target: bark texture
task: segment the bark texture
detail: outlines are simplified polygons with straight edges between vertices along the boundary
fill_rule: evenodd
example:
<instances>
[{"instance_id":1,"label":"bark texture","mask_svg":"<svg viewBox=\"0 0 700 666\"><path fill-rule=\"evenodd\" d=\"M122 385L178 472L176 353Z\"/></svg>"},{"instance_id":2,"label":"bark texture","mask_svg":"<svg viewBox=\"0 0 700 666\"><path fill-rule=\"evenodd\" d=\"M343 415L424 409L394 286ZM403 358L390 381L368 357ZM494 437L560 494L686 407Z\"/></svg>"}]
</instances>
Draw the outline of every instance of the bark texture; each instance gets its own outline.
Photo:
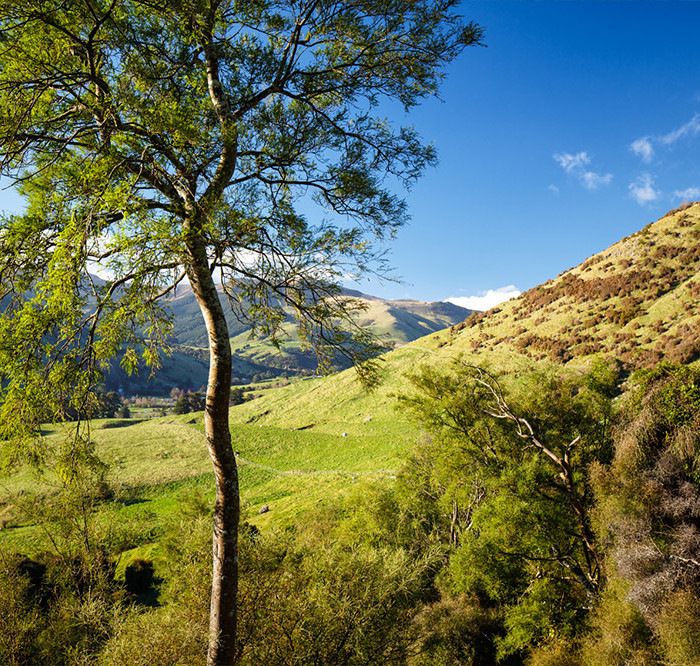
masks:
<instances>
[{"instance_id":1,"label":"bark texture","mask_svg":"<svg viewBox=\"0 0 700 666\"><path fill-rule=\"evenodd\" d=\"M205 417L205 431L208 449L215 473L216 493L213 532L213 566L207 666L230 666L236 663L237 596L238 578L238 530L240 511L238 473L234 452L232 448L228 417L231 376L231 356L228 330L222 305L211 274L204 244L198 237L188 243L189 264L188 276L207 327L210 358Z\"/></svg>"}]
</instances>

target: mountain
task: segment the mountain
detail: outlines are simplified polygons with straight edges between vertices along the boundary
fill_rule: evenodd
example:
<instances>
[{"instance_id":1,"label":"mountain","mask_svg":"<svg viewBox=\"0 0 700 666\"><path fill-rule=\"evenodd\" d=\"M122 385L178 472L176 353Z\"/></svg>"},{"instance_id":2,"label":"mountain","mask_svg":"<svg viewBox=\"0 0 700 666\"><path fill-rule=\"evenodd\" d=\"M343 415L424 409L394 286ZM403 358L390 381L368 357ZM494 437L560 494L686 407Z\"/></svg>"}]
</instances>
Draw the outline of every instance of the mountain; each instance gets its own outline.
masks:
<instances>
[{"instance_id":1,"label":"mountain","mask_svg":"<svg viewBox=\"0 0 700 666\"><path fill-rule=\"evenodd\" d=\"M507 348L535 359L547 358L560 363L579 362L595 354L619 359L629 369L652 366L663 360L686 363L696 360L700 354L700 212L700 203L683 206L589 259L499 308L467 318L460 340L462 346L483 351Z\"/></svg>"},{"instance_id":2,"label":"mountain","mask_svg":"<svg viewBox=\"0 0 700 666\"><path fill-rule=\"evenodd\" d=\"M445 302L436 302L428 303L415 300L385 300L353 290L344 290L344 294L363 303L367 309L356 318L359 326L371 326L376 334L391 347L397 346L460 322L473 311ZM174 317L173 339L178 344L192 347L207 348L206 328L190 286L179 287L177 294L168 303ZM246 323L239 320L229 308L227 308L227 321L231 338L242 336L248 336L250 328ZM218 288L224 301L223 288ZM295 340L294 336L290 334L290 340ZM293 323L290 313L289 324Z\"/></svg>"},{"instance_id":3,"label":"mountain","mask_svg":"<svg viewBox=\"0 0 700 666\"><path fill-rule=\"evenodd\" d=\"M666 361L689 363L700 360L700 202L687 204L562 274L487 312L471 314L464 322L445 330L427 335L383 356L383 383L373 394L364 393L350 370L321 380L291 386L236 409L249 421L275 424L289 428L306 428L332 422L338 413L353 414L360 425L366 417L394 419L395 394L408 386L405 375L422 364L443 368L460 355L476 363L488 362L492 367L525 370L535 364L555 363L573 368L584 367L597 357L617 359L628 371Z\"/></svg>"},{"instance_id":4,"label":"mountain","mask_svg":"<svg viewBox=\"0 0 700 666\"><path fill-rule=\"evenodd\" d=\"M471 315L472 311L448 302L432 302L428 303L416 300L383 300L354 291L346 290L347 294L364 302L368 308L358 319L360 326L371 326L379 337L396 347L429 334L459 323L467 316Z\"/></svg>"},{"instance_id":5,"label":"mountain","mask_svg":"<svg viewBox=\"0 0 700 666\"><path fill-rule=\"evenodd\" d=\"M163 359L163 365L151 377L148 368L142 368L138 375L128 376L116 362L112 364L106 383L109 389L122 388L127 394L167 394L173 386L196 391L207 382L208 358L206 331L194 294L189 286L182 286L168 303L173 314L172 355ZM362 302L366 308L356 319L360 327L369 327L388 348L396 348L425 335L436 332L464 321L473 311L445 302L428 303L415 300L385 300L351 290L345 290L346 295ZM254 378L267 378L283 375L314 374L317 366L316 356L303 348L296 334L291 313L284 327L288 339L277 349L268 340L251 338L249 326L237 319L232 310L228 309L227 320L231 337L234 381L246 382Z\"/></svg>"}]
</instances>

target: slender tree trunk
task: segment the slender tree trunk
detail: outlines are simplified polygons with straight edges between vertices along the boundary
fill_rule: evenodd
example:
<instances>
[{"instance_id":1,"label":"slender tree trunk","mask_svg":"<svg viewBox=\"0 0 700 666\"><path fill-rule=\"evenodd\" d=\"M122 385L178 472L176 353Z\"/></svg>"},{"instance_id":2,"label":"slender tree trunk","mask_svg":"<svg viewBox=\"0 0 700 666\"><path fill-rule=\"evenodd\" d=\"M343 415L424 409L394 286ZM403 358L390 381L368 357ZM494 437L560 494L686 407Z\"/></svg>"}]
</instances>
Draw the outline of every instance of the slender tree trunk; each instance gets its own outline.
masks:
<instances>
[{"instance_id":1,"label":"slender tree trunk","mask_svg":"<svg viewBox=\"0 0 700 666\"><path fill-rule=\"evenodd\" d=\"M238 579L238 533L240 510L237 466L232 446L228 419L231 377L231 355L228 329L222 305L211 274L204 244L198 236L187 242L189 264L186 271L206 324L210 356L205 415L205 431L209 453L214 467L216 486L216 499L213 530L213 566L207 666L230 666L236 663L237 595Z\"/></svg>"}]
</instances>

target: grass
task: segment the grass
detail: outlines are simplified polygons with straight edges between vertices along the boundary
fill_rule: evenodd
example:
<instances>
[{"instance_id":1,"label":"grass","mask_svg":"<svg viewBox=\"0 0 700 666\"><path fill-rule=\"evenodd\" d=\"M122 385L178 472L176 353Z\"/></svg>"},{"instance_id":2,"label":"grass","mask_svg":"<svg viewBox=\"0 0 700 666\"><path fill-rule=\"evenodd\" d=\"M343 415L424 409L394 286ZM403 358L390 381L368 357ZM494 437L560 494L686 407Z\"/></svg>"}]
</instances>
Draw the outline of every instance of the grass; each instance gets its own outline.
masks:
<instances>
[{"instance_id":1,"label":"grass","mask_svg":"<svg viewBox=\"0 0 700 666\"><path fill-rule=\"evenodd\" d=\"M411 389L405 375L423 364L445 369L460 354L475 363L489 362L492 367L524 372L535 364L550 364L542 350L518 347L517 340L530 333L562 339L597 314L601 321L584 331L598 339L602 354L617 355L621 349L615 337L622 331L633 331L632 345L641 350L656 348L662 335L654 326L660 319L672 334L680 325L700 326L700 313L691 287L700 265L675 266L673 257L651 262L649 253L665 247L694 248L700 235L700 204L684 212L670 215L569 272L584 280L621 275L637 266L676 270L684 278L674 287L656 295L653 279L645 289L639 313L624 325L614 323L604 313L618 305L623 295L597 301L576 302L565 294L541 306L524 307L523 296L489 312L478 325L432 333L382 357L382 383L373 393L363 390L352 369L330 377L293 382L286 386L263 391L259 398L231 409L230 418L234 447L239 456L241 488L247 519L264 529L290 526L301 514L322 502L331 502L364 482L389 483L419 432L395 410L397 394ZM91 432L99 455L109 466L109 481L127 501L120 509L125 517L141 515L148 530L154 530L175 512L182 495L198 490L213 497L213 478L204 440L202 414L145 419L95 421ZM0 532L0 538L16 543L30 543L37 527L13 523L12 497L22 490L50 493L50 489L25 469L0 481L0 520L9 520L14 528ZM573 371L589 362L591 355L580 354L567 364ZM47 442L61 435L59 426L46 430ZM561 276L543 288L555 289L565 277ZM264 504L270 511L258 514Z\"/></svg>"},{"instance_id":2,"label":"grass","mask_svg":"<svg viewBox=\"0 0 700 666\"><path fill-rule=\"evenodd\" d=\"M249 411L233 408L231 428L234 448L238 454L242 500L252 522L262 527L286 526L310 507L324 501L332 501L355 483L359 477L387 478L393 475L416 433L411 427L392 421L356 418L348 423L337 417L304 430L299 430L259 423L240 423L250 418ZM111 419L93 421L91 425L91 436L99 456L108 466L108 483L115 491L115 499L109 505L113 520L138 521L144 533L157 535L162 524L177 511L181 498L196 491L214 500L214 480L203 431L203 415L198 413L147 420ZM9 519L10 528L0 531L0 537L7 545L33 553L49 546L40 529L17 518L16 500L20 491L45 498L56 493L61 484L50 473L40 477L23 468L0 481L0 516ZM65 426L45 427L44 435L49 446L68 432ZM281 400L279 395L291 386L267 391L268 400ZM256 513L264 504L270 509L264 514Z\"/></svg>"}]
</instances>

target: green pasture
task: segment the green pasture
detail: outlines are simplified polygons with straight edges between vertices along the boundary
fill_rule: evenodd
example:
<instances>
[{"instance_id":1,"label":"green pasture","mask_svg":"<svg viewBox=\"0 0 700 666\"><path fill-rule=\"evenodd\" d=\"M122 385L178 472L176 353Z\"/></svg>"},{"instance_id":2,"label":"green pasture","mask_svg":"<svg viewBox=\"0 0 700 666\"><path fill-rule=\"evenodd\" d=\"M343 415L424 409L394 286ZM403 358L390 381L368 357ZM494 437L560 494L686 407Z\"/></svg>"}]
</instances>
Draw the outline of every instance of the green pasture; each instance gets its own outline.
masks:
<instances>
[{"instance_id":1,"label":"green pasture","mask_svg":"<svg viewBox=\"0 0 700 666\"><path fill-rule=\"evenodd\" d=\"M244 518L264 529L286 528L308 509L331 501L366 480L390 480L399 468L403 455L418 435L413 427L397 420L393 410L359 410L354 400L351 408L326 411L303 399L308 391L318 401L318 379L266 391L265 397L231 409L231 429L233 446L238 458ZM139 524L144 536L137 548L139 552L157 537L163 522L175 516L183 499L196 492L213 501L214 483L203 430L202 413L147 419L109 419L92 421L89 435L101 460L107 465L107 480L111 493L102 505L103 520L119 524ZM28 553L48 548L47 535L37 526L22 520L16 504L30 496L42 501L57 494L61 484L50 471L40 475L24 468L0 478L0 541ZM293 399L300 402L295 411L297 422L292 428L275 425L271 410ZM69 425L46 426L42 434L47 448L70 435Z\"/></svg>"}]
</instances>

